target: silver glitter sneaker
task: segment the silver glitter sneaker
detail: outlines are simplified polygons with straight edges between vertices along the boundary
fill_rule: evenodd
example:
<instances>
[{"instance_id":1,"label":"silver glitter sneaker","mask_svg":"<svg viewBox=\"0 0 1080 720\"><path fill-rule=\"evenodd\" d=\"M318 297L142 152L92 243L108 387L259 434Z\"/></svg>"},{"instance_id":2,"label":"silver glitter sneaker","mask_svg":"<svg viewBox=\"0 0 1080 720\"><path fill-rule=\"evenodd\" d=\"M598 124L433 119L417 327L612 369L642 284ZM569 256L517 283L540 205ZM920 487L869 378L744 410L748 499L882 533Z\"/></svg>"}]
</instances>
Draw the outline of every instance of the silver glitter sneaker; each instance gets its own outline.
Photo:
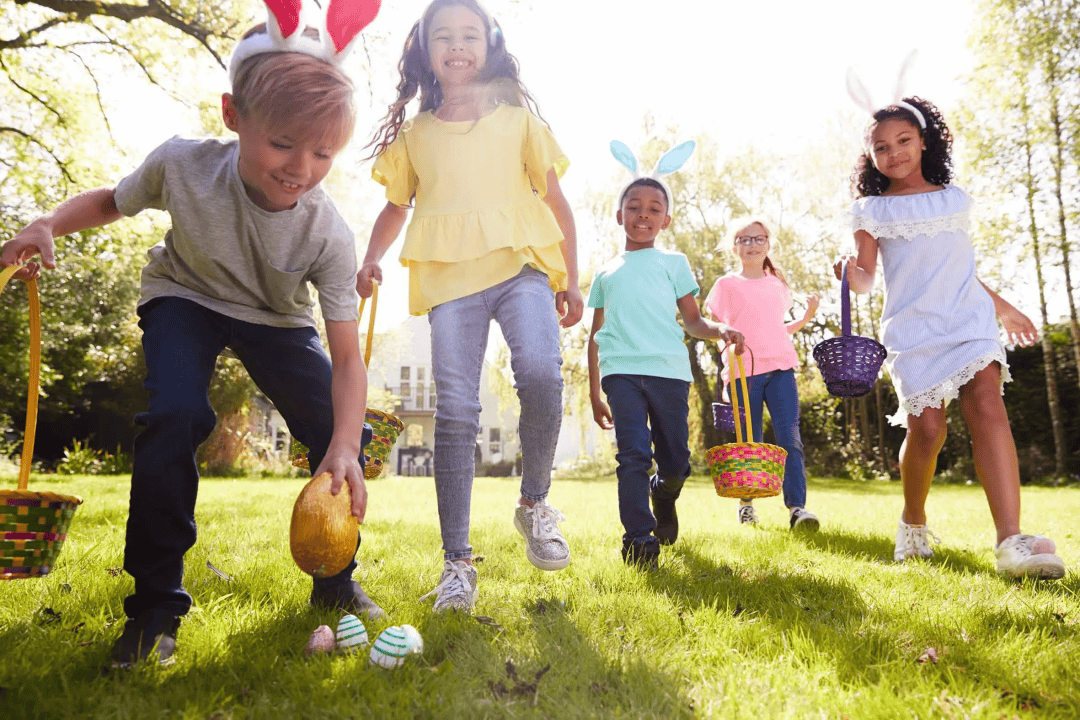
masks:
<instances>
[{"instance_id":1,"label":"silver glitter sneaker","mask_svg":"<svg viewBox=\"0 0 1080 720\"><path fill-rule=\"evenodd\" d=\"M570 553L569 548L558 527L558 522L565 521L565 516L542 499L531 507L519 504L515 510L514 525L526 541L526 553L529 560L533 565L541 569L550 571L562 569L570 564Z\"/></svg>"},{"instance_id":2,"label":"silver glitter sneaker","mask_svg":"<svg viewBox=\"0 0 1080 720\"><path fill-rule=\"evenodd\" d=\"M472 565L460 560L456 561L446 560L439 584L430 592L419 598L423 600L435 594L434 612L442 612L448 610L458 610L469 612L475 604L478 598L477 577L477 570Z\"/></svg>"}]
</instances>

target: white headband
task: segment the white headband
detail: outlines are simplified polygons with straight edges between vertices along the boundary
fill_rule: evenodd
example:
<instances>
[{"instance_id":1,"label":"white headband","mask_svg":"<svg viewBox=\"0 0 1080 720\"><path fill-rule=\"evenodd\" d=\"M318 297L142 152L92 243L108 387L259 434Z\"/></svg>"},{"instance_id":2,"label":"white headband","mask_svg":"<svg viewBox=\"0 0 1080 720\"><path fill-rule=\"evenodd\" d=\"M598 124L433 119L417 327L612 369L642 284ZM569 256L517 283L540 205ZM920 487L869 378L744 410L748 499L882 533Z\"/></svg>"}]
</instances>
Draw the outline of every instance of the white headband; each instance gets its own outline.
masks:
<instances>
[{"instance_id":1,"label":"white headband","mask_svg":"<svg viewBox=\"0 0 1080 720\"><path fill-rule=\"evenodd\" d=\"M667 151L659 160L650 175L646 176L638 172L638 163L635 155L625 144L617 140L613 140L610 144L610 150L615 159L629 171L632 177L621 189L618 196L620 202L631 185L639 179L650 179L661 185L666 196L669 215L673 198L670 188L661 177L674 173L684 165L696 147L696 143L692 140L684 142Z\"/></svg>"},{"instance_id":2,"label":"white headband","mask_svg":"<svg viewBox=\"0 0 1080 720\"><path fill-rule=\"evenodd\" d=\"M899 73L895 90L893 105L900 107L912 113L923 130L928 126L923 114L919 109L902 99L904 94L904 86L907 72L916 55L916 51L912 51L904 62ZM870 94L851 68L849 68L847 74L847 89L850 96L855 103L873 115L881 108L872 102Z\"/></svg>"},{"instance_id":3,"label":"white headband","mask_svg":"<svg viewBox=\"0 0 1080 720\"><path fill-rule=\"evenodd\" d=\"M298 52L307 54L338 67L350 50L359 34L377 16L381 0L329 0L325 15L315 0L310 1L316 6L306 5L304 0L264 0L267 7L267 32L254 33L239 41L235 47L229 65L230 83L235 84L237 73L245 60L259 54L279 52ZM318 39L305 35L304 28L313 27L318 33Z\"/></svg>"},{"instance_id":4,"label":"white headband","mask_svg":"<svg viewBox=\"0 0 1080 720\"><path fill-rule=\"evenodd\" d=\"M476 6L480 11L482 18L487 24L488 28L488 43L489 47L494 47L497 39L497 35L501 33L501 29L496 23L493 17L477 2ZM426 8L418 22L417 35L417 39L421 44L426 53L427 41L425 33L424 18L428 12Z\"/></svg>"}]
</instances>

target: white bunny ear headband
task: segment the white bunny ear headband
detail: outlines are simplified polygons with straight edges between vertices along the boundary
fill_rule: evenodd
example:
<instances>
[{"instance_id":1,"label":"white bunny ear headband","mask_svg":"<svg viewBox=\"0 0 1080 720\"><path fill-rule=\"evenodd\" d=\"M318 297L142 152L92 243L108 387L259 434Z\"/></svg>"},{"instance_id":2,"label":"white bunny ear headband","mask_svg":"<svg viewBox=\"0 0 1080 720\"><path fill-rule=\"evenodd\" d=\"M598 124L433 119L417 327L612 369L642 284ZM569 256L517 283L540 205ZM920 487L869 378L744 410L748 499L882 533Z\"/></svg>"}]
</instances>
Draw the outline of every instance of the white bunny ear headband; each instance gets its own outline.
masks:
<instances>
[{"instance_id":1,"label":"white bunny ear headband","mask_svg":"<svg viewBox=\"0 0 1080 720\"><path fill-rule=\"evenodd\" d=\"M908 56L901 67L898 77L894 94L893 105L906 109L914 115L923 131L928 126L923 114L919 109L903 100L907 72L914 60L917 52L913 51ZM847 89L850 96L853 101L872 115L882 108L872 102L870 94L851 68L847 72Z\"/></svg>"},{"instance_id":2,"label":"white bunny ear headband","mask_svg":"<svg viewBox=\"0 0 1080 720\"><path fill-rule=\"evenodd\" d=\"M240 67L246 59L259 54L279 52L298 52L307 54L338 67L350 50L355 40L363 29L374 20L379 10L380 0L329 0L325 12L316 0L265 0L268 15L267 32L252 34L238 42L232 54L229 69L230 82L234 84ZM307 27L313 27L318 33L317 38L304 34Z\"/></svg>"},{"instance_id":3,"label":"white bunny ear headband","mask_svg":"<svg viewBox=\"0 0 1080 720\"><path fill-rule=\"evenodd\" d=\"M682 168L696 147L696 143L692 140L681 143L663 154L650 175L644 175L638 171L638 163L635 155L625 144L617 140L613 140L610 144L610 150L615 159L629 171L632 177L622 188L618 195L620 205L622 199L629 188L635 181L642 179L651 179L660 184L664 191L667 200L669 213L673 197L670 189L662 178L675 172Z\"/></svg>"}]
</instances>

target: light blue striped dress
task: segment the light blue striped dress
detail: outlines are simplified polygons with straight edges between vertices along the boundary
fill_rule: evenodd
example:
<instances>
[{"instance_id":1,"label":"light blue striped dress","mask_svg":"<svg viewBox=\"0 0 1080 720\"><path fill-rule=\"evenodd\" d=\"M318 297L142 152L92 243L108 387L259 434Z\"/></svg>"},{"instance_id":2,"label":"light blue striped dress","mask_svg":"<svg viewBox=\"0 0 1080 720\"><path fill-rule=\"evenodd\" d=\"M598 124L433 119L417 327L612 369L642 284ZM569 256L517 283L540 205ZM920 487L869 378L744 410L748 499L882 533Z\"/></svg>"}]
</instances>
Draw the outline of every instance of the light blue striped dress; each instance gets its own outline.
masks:
<instances>
[{"instance_id":1,"label":"light blue striped dress","mask_svg":"<svg viewBox=\"0 0 1080 720\"><path fill-rule=\"evenodd\" d=\"M1011 379L991 297L977 280L974 253L969 236L971 197L960 187L947 185L941 190L913 195L864 197L856 201L853 208L853 230L865 230L878 240L885 290L880 339L889 352L885 362L899 399L899 411L889 418L892 424L907 427L907 415L919 416L926 407L937 407L958 397L960 388L993 361L1000 363L1003 383Z\"/></svg>"}]
</instances>

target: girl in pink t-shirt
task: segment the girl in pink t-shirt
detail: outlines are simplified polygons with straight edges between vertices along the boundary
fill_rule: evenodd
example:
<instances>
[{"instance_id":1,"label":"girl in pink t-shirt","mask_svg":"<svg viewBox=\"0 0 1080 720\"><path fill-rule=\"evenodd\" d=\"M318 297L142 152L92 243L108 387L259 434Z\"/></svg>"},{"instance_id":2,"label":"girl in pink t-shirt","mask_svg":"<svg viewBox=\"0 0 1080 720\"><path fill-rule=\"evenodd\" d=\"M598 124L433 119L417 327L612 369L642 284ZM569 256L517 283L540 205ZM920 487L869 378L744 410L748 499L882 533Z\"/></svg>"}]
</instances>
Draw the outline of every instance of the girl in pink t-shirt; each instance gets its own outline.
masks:
<instances>
[{"instance_id":1,"label":"girl in pink t-shirt","mask_svg":"<svg viewBox=\"0 0 1080 720\"><path fill-rule=\"evenodd\" d=\"M762 407L767 405L772 419L776 443L787 451L783 488L784 500L790 514L790 528L817 531L819 522L815 515L805 510L806 482L799 419L799 401L794 369L799 360L790 336L801 329L814 315L820 302L817 294L808 295L806 313L801 320L785 323L785 315L793 306L791 292L782 273L769 257L770 234L763 222L735 222L734 250L741 262L741 272L728 274L715 282L706 300L706 308L713 318L742 333L754 355L753 375L748 379L753 441L762 442ZM757 519L751 499L742 499L739 509L740 523L757 524ZM723 380L727 382L729 367L723 369Z\"/></svg>"}]
</instances>

